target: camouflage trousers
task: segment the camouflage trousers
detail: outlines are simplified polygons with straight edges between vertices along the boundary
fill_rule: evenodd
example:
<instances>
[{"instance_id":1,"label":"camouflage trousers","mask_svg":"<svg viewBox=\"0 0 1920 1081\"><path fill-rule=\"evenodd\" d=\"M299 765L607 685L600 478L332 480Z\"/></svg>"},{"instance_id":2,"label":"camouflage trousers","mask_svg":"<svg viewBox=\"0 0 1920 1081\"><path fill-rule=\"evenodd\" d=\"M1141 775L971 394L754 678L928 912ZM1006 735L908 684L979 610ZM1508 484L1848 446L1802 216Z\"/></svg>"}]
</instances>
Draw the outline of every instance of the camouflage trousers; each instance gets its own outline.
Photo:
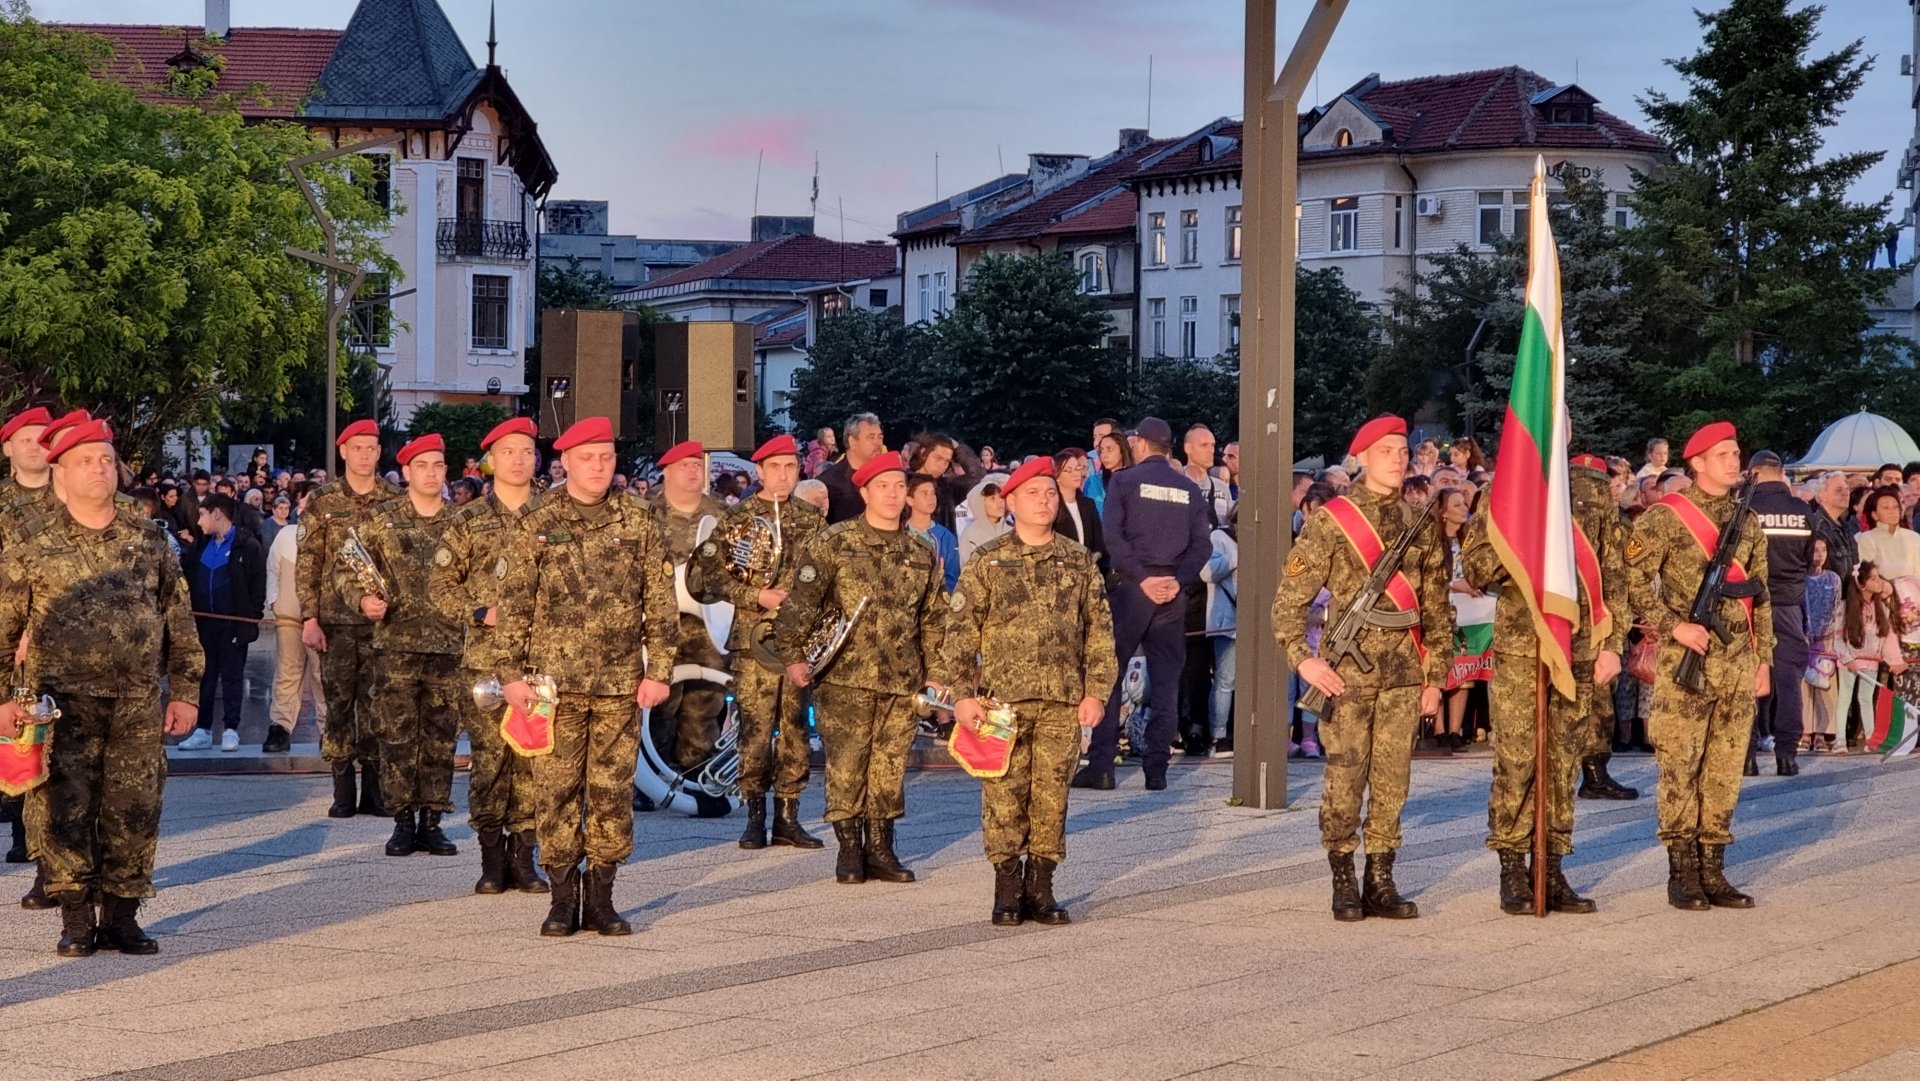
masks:
<instances>
[{"instance_id":1,"label":"camouflage trousers","mask_svg":"<svg viewBox=\"0 0 1920 1081\"><path fill-rule=\"evenodd\" d=\"M1081 731L1074 706L1044 701L1024 701L1013 704L1018 716L1009 769L1001 778L982 779L982 825L985 853L993 864L1025 855L1061 862L1065 855L1065 827L1071 778L1079 760Z\"/></svg>"},{"instance_id":2,"label":"camouflage trousers","mask_svg":"<svg viewBox=\"0 0 1920 1081\"><path fill-rule=\"evenodd\" d=\"M1633 677L1623 671L1607 687L1598 689L1590 695L1591 701L1584 728L1582 745L1578 753L1582 759L1595 756L1606 755L1612 752L1616 718L1614 694L1615 688L1620 680L1632 681Z\"/></svg>"},{"instance_id":3,"label":"camouflage trousers","mask_svg":"<svg viewBox=\"0 0 1920 1081\"><path fill-rule=\"evenodd\" d=\"M458 656L448 654L381 652L375 671L373 698L379 707L378 736L381 792L390 812L417 811L452 812L451 788L462 699L471 699L462 681Z\"/></svg>"},{"instance_id":4,"label":"camouflage trousers","mask_svg":"<svg viewBox=\"0 0 1920 1081\"><path fill-rule=\"evenodd\" d=\"M1536 657L1496 653L1489 696L1494 762L1488 809L1489 833L1486 846L1497 851L1524 852L1532 849L1536 771L1535 760ZM1547 815L1549 852L1563 855L1572 852L1575 776L1589 739L1593 691L1591 662L1575 665L1577 699L1570 702L1549 687L1547 697Z\"/></svg>"},{"instance_id":5,"label":"camouflage trousers","mask_svg":"<svg viewBox=\"0 0 1920 1081\"><path fill-rule=\"evenodd\" d=\"M500 710L482 710L469 693L472 684L491 674L468 669L461 674L460 715L469 737L471 761L469 776L469 823L474 830L500 829L516 834L535 828L535 806L531 760L510 750L500 731Z\"/></svg>"},{"instance_id":6,"label":"camouflage trousers","mask_svg":"<svg viewBox=\"0 0 1920 1081\"><path fill-rule=\"evenodd\" d=\"M1732 843L1731 822L1739 796L1754 712L1753 682L1757 665L1748 657L1745 663L1708 663L1707 693L1696 695L1681 688L1672 680L1682 647L1670 640L1660 649L1658 675L1646 724L1648 736L1656 748L1658 837L1663 845L1698 844L1724 845Z\"/></svg>"},{"instance_id":7,"label":"camouflage trousers","mask_svg":"<svg viewBox=\"0 0 1920 1081\"><path fill-rule=\"evenodd\" d=\"M798 798L809 776L810 750L807 735L803 691L793 686L782 673L772 672L742 652L735 657L733 691L739 715L739 789L743 799L754 800L769 793L780 799Z\"/></svg>"},{"instance_id":8,"label":"camouflage trousers","mask_svg":"<svg viewBox=\"0 0 1920 1081\"><path fill-rule=\"evenodd\" d=\"M917 728L912 697L818 683L814 688L817 721L826 755L826 819L830 822L862 817L872 820L895 819L904 814L904 779L906 762Z\"/></svg>"},{"instance_id":9,"label":"camouflage trousers","mask_svg":"<svg viewBox=\"0 0 1920 1081\"><path fill-rule=\"evenodd\" d=\"M668 700L651 712L652 735L657 749L682 770L691 770L712 756L720 736L725 714L726 687L703 679L674 681ZM680 622L680 646L676 656L676 665L698 665L724 673L729 668L727 655L715 648L703 622L696 617L682 615Z\"/></svg>"},{"instance_id":10,"label":"camouflage trousers","mask_svg":"<svg viewBox=\"0 0 1920 1081\"><path fill-rule=\"evenodd\" d=\"M1323 847L1332 852L1351 853L1360 845L1363 829L1366 852L1394 851L1401 845L1400 814L1408 794L1411 756L1418 725L1420 687L1364 688L1349 684L1345 693L1332 700L1320 724L1320 739L1326 759L1320 821ZM1367 807L1362 821L1363 798Z\"/></svg>"},{"instance_id":11,"label":"camouflage trousers","mask_svg":"<svg viewBox=\"0 0 1920 1081\"><path fill-rule=\"evenodd\" d=\"M572 867L584 857L592 865L619 865L631 855L633 844L632 788L638 750L638 710L633 695L567 695L563 689L553 725L554 752L531 758L541 863L551 868Z\"/></svg>"},{"instance_id":12,"label":"camouflage trousers","mask_svg":"<svg viewBox=\"0 0 1920 1081\"><path fill-rule=\"evenodd\" d=\"M372 646L373 628L370 624L322 625L328 648L320 654L321 683L327 709L322 735L322 755L329 762L376 758L379 738L374 702L375 658Z\"/></svg>"},{"instance_id":13,"label":"camouflage trousers","mask_svg":"<svg viewBox=\"0 0 1920 1081\"><path fill-rule=\"evenodd\" d=\"M152 881L166 768L160 699L157 690L127 697L55 695L63 713L49 734L49 780L28 793L24 809L30 850L45 872L47 894L57 897L94 889L125 898L155 897Z\"/></svg>"}]
</instances>

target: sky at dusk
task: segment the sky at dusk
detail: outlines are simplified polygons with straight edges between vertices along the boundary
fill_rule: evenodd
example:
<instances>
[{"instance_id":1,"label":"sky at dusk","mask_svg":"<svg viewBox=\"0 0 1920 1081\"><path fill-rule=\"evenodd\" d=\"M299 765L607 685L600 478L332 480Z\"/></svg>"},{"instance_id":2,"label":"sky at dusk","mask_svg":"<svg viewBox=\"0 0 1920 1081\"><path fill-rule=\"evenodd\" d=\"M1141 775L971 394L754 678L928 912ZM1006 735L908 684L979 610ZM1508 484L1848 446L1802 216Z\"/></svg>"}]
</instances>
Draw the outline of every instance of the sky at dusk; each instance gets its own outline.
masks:
<instances>
[{"instance_id":1,"label":"sky at dusk","mask_svg":"<svg viewBox=\"0 0 1920 1081\"><path fill-rule=\"evenodd\" d=\"M1024 167L1028 152L1104 153L1114 148L1119 128L1148 126L1148 66L1152 57L1151 131L1157 137L1179 136L1219 116L1241 113L1241 0L498 0L499 61L536 122L561 175L551 198L609 200L613 230L651 237L743 239L754 207L756 158L765 153L757 206L766 214L807 214L816 154L820 171L819 233L855 240L886 236L901 211ZM1635 98L1650 87L1676 94L1681 87L1663 60L1694 52L1700 37L1691 9L1713 0L1353 0L1316 77L1322 104L1373 71L1392 79L1511 65L1525 66L1559 83L1577 81L1609 110L1643 124ZM1897 162L1916 127L1900 57L1913 49L1912 9L1902 0L1831 0L1822 26L1829 49L1859 38L1878 63L1828 142L1833 151L1886 150L1889 155L1852 194L1875 200L1893 192ZM31 0L33 14L48 21L201 24L203 0ZM346 26L354 0L231 0L235 26ZM487 0L440 0L476 62L485 62ZM1279 0L1281 50L1289 47L1309 6L1306 0Z\"/></svg>"}]
</instances>

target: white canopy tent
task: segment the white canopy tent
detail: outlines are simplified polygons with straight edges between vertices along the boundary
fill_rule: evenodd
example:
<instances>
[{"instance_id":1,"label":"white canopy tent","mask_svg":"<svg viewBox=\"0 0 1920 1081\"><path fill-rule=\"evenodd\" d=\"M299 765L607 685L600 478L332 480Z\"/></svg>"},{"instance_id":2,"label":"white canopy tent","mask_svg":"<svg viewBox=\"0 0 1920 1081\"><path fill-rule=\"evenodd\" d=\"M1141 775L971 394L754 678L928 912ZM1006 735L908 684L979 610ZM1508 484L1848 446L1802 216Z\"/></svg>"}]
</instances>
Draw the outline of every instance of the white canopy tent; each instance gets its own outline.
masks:
<instances>
[{"instance_id":1,"label":"white canopy tent","mask_svg":"<svg viewBox=\"0 0 1920 1081\"><path fill-rule=\"evenodd\" d=\"M1790 468L1797 473L1809 473L1827 470L1871 470L1885 463L1903 464L1920 460L1920 447L1906 431L1887 418L1863 410L1833 422L1818 436L1805 456L1792 463Z\"/></svg>"}]
</instances>

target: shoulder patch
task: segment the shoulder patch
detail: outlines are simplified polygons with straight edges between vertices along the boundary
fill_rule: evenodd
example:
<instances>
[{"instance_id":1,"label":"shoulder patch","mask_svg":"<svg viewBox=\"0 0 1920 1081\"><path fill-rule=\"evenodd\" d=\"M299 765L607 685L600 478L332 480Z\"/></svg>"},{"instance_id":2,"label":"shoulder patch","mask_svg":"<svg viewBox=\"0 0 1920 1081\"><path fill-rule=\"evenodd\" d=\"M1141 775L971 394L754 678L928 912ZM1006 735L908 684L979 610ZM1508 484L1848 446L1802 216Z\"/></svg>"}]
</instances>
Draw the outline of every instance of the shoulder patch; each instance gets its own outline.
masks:
<instances>
[{"instance_id":1,"label":"shoulder patch","mask_svg":"<svg viewBox=\"0 0 1920 1081\"><path fill-rule=\"evenodd\" d=\"M453 557L452 553L449 548L442 546L435 553L433 561L436 566L444 567L451 564Z\"/></svg>"},{"instance_id":2,"label":"shoulder patch","mask_svg":"<svg viewBox=\"0 0 1920 1081\"><path fill-rule=\"evenodd\" d=\"M949 597L949 605L952 611L957 612L964 611L967 605L967 598L965 594L959 590L955 590Z\"/></svg>"},{"instance_id":3,"label":"shoulder patch","mask_svg":"<svg viewBox=\"0 0 1920 1081\"><path fill-rule=\"evenodd\" d=\"M296 542L303 541L307 538L308 530L306 524L301 524L296 527L295 538Z\"/></svg>"},{"instance_id":4,"label":"shoulder patch","mask_svg":"<svg viewBox=\"0 0 1920 1081\"><path fill-rule=\"evenodd\" d=\"M715 542L709 540L702 545L700 549L700 553L703 557L712 558L717 555L718 548Z\"/></svg>"},{"instance_id":5,"label":"shoulder patch","mask_svg":"<svg viewBox=\"0 0 1920 1081\"><path fill-rule=\"evenodd\" d=\"M799 569L798 576L799 581L806 583L811 583L817 580L818 574L817 568L810 563L803 566Z\"/></svg>"},{"instance_id":6,"label":"shoulder patch","mask_svg":"<svg viewBox=\"0 0 1920 1081\"><path fill-rule=\"evenodd\" d=\"M1297 552L1293 552L1285 566L1285 577L1296 577L1304 573L1307 568L1306 560Z\"/></svg>"},{"instance_id":7,"label":"shoulder patch","mask_svg":"<svg viewBox=\"0 0 1920 1081\"><path fill-rule=\"evenodd\" d=\"M508 568L508 563L506 557L502 556L497 560L493 570L494 576L498 579L503 579L507 576Z\"/></svg>"},{"instance_id":8,"label":"shoulder patch","mask_svg":"<svg viewBox=\"0 0 1920 1081\"><path fill-rule=\"evenodd\" d=\"M1646 546L1638 535L1630 535L1624 549L1625 558L1629 560L1637 560L1645 554Z\"/></svg>"}]
</instances>

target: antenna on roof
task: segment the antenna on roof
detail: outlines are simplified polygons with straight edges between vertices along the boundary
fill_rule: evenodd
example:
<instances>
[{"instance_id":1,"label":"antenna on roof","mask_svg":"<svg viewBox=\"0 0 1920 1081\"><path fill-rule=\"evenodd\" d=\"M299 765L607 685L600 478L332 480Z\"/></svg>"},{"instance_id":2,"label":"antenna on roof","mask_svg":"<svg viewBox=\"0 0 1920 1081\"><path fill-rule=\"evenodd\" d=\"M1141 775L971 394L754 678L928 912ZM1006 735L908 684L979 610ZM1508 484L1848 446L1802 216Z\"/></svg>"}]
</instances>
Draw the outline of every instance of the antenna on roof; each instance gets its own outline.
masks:
<instances>
[{"instance_id":1,"label":"antenna on roof","mask_svg":"<svg viewBox=\"0 0 1920 1081\"><path fill-rule=\"evenodd\" d=\"M819 157L816 150L812 183L812 191L810 205L810 216L817 216L817 206L820 188L819 179Z\"/></svg>"},{"instance_id":2,"label":"antenna on roof","mask_svg":"<svg viewBox=\"0 0 1920 1081\"><path fill-rule=\"evenodd\" d=\"M1575 78L1574 82L1577 84L1579 80L1579 58L1576 56L1574 63L1574 69Z\"/></svg>"},{"instance_id":3,"label":"antenna on roof","mask_svg":"<svg viewBox=\"0 0 1920 1081\"><path fill-rule=\"evenodd\" d=\"M933 167L934 189L934 197L936 201L939 199L939 192L940 188L939 179L939 154L937 150L934 154Z\"/></svg>"},{"instance_id":4,"label":"antenna on roof","mask_svg":"<svg viewBox=\"0 0 1920 1081\"><path fill-rule=\"evenodd\" d=\"M758 203L764 155L763 147L757 154L756 169L756 175L753 198L753 209L752 213L754 218L758 218Z\"/></svg>"},{"instance_id":5,"label":"antenna on roof","mask_svg":"<svg viewBox=\"0 0 1920 1081\"><path fill-rule=\"evenodd\" d=\"M489 34L487 43L488 51L488 64L490 68L496 66L495 55L497 42L495 29L496 19L495 4L490 1L489 10Z\"/></svg>"},{"instance_id":6,"label":"antenna on roof","mask_svg":"<svg viewBox=\"0 0 1920 1081\"><path fill-rule=\"evenodd\" d=\"M996 155L998 168L998 172L1003 175L1005 174L1004 163L1004 159L1002 149L1002 144L996 143Z\"/></svg>"},{"instance_id":7,"label":"antenna on roof","mask_svg":"<svg viewBox=\"0 0 1920 1081\"><path fill-rule=\"evenodd\" d=\"M1149 66L1147 78L1147 92L1146 125L1147 130L1151 131L1152 104L1153 98L1153 54L1149 53Z\"/></svg>"}]
</instances>

